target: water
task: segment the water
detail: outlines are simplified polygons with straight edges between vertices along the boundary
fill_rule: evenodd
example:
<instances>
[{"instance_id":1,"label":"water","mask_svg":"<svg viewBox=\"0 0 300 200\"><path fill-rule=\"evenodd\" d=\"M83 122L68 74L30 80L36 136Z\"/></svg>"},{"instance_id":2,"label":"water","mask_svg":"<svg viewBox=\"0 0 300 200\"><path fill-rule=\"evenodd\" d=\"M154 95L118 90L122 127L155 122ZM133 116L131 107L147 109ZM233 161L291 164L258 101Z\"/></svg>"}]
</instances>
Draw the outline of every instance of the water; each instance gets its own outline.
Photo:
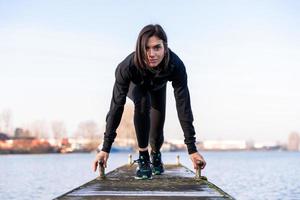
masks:
<instances>
[{"instance_id":1,"label":"water","mask_svg":"<svg viewBox=\"0 0 300 200\"><path fill-rule=\"evenodd\" d=\"M204 152L203 154L208 164L203 173L212 182L237 199L300 199L300 152L291 152ZM0 155L0 200L52 199L78 186L95 178L97 174L91 171L91 163L94 158L94 154L44 154L40 155ZM128 158L128 153L111 154L107 171L109 171L127 162ZM165 163L175 163L177 153L163 153L163 159ZM181 162L188 167L193 168L190 162L186 152L180 152Z\"/></svg>"}]
</instances>

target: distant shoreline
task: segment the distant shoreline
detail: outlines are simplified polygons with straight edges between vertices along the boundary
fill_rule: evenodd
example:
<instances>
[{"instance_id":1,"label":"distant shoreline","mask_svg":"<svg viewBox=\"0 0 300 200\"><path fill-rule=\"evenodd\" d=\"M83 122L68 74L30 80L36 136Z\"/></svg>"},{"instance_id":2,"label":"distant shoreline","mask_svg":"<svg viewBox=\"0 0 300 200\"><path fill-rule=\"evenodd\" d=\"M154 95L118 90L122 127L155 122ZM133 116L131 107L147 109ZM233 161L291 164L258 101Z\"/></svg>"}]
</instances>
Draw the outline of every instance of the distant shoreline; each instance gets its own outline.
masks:
<instances>
[{"instance_id":1,"label":"distant shoreline","mask_svg":"<svg viewBox=\"0 0 300 200\"><path fill-rule=\"evenodd\" d=\"M96 149L95 151L78 151L62 153L60 152L0 152L0 156L3 155L32 155L49 154L63 154L61 155L70 154L76 154L78 153L83 154L96 153ZM300 151L296 151L280 150L267 150L263 149L251 150L237 150L233 149L229 150L213 150L209 149L211 150L198 150L201 152L287 152L296 153L300 153ZM111 152L111 154L124 153L133 153L131 154L137 153L134 151L130 152L126 151L114 151L116 152ZM183 150L179 150L181 151L161 151L164 153L187 152Z\"/></svg>"}]
</instances>

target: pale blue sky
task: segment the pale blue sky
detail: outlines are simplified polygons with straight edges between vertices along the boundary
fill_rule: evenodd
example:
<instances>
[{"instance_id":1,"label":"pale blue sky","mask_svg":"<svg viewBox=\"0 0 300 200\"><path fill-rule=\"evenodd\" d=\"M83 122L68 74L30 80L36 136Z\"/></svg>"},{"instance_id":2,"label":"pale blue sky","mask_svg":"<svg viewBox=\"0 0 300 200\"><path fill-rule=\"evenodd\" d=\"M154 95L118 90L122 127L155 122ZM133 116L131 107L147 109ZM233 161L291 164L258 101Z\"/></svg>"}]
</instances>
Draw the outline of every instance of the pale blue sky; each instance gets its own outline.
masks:
<instances>
[{"instance_id":1,"label":"pale blue sky","mask_svg":"<svg viewBox=\"0 0 300 200\"><path fill-rule=\"evenodd\" d=\"M134 50L136 38L141 28L150 23L160 23L168 34L170 48L178 54L186 65L196 129L198 139L253 139L257 141L286 141L288 134L292 131L300 131L300 36L300 1L283 0L279 1L246 0L184 1L74 1L0 1L0 110L12 109L14 126L22 126L36 120L44 120L50 122L54 120L64 120L70 132L76 129L78 123L87 120L95 120L103 128L109 106L114 79L114 70L118 63ZM178 122L171 85L169 84L168 93L167 118L165 126L166 138L182 138L183 134Z\"/></svg>"}]
</instances>

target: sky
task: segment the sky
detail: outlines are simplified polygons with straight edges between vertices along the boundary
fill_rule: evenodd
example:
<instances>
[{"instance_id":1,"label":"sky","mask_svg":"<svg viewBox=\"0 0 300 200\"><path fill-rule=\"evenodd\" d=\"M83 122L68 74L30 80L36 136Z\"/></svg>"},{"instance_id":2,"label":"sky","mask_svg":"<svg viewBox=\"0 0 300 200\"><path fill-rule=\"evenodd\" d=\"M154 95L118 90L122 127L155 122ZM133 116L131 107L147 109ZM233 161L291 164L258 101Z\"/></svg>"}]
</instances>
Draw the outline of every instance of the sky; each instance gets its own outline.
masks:
<instances>
[{"instance_id":1,"label":"sky","mask_svg":"<svg viewBox=\"0 0 300 200\"><path fill-rule=\"evenodd\" d=\"M287 142L288 134L293 131L300 132L300 12L300 1L282 0L238 0L182 1L178 0L152 1L128 0L110 1L76 0L68 1L54 0L36 1L0 0L0 111L11 110L14 127L21 127L37 120L52 121L59 120L64 121L70 134L76 130L78 124L83 121L92 120L98 123L102 130L105 125L105 119L111 99L115 68L126 56L134 50L136 39L140 30L147 24L161 24L167 33L169 47L182 59L186 66L197 140L252 140L260 142L274 141ZM183 133L178 121L173 93L171 84L168 84L167 101L167 112L165 126L165 139L183 139Z\"/></svg>"}]
</instances>

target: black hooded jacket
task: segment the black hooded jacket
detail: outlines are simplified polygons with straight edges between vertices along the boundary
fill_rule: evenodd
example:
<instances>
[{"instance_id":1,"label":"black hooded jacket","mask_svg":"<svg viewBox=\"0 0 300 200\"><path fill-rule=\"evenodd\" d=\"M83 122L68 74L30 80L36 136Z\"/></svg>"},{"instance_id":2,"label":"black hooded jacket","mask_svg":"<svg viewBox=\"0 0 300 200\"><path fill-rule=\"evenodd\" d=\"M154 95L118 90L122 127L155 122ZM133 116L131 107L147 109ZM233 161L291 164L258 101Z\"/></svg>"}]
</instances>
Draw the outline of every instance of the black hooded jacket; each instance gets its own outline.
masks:
<instances>
[{"instance_id":1,"label":"black hooded jacket","mask_svg":"<svg viewBox=\"0 0 300 200\"><path fill-rule=\"evenodd\" d=\"M155 73L148 71L142 70L134 64L134 52L125 58L118 66L115 72L115 81L113 89L113 93L109 112L106 117L106 130L104 134L104 140L102 150L109 153L113 142L116 136L116 130L120 123L125 104L130 82L143 87L146 89L153 91L157 90L165 86L170 80L174 89L174 93L178 117L184 134L184 141L187 146L189 154L197 152L195 144L195 131L193 125L193 116L191 108L190 97L187 82L187 76L185 66L178 56L173 51L169 50L170 57L168 66L164 69L160 70Z\"/></svg>"}]
</instances>

